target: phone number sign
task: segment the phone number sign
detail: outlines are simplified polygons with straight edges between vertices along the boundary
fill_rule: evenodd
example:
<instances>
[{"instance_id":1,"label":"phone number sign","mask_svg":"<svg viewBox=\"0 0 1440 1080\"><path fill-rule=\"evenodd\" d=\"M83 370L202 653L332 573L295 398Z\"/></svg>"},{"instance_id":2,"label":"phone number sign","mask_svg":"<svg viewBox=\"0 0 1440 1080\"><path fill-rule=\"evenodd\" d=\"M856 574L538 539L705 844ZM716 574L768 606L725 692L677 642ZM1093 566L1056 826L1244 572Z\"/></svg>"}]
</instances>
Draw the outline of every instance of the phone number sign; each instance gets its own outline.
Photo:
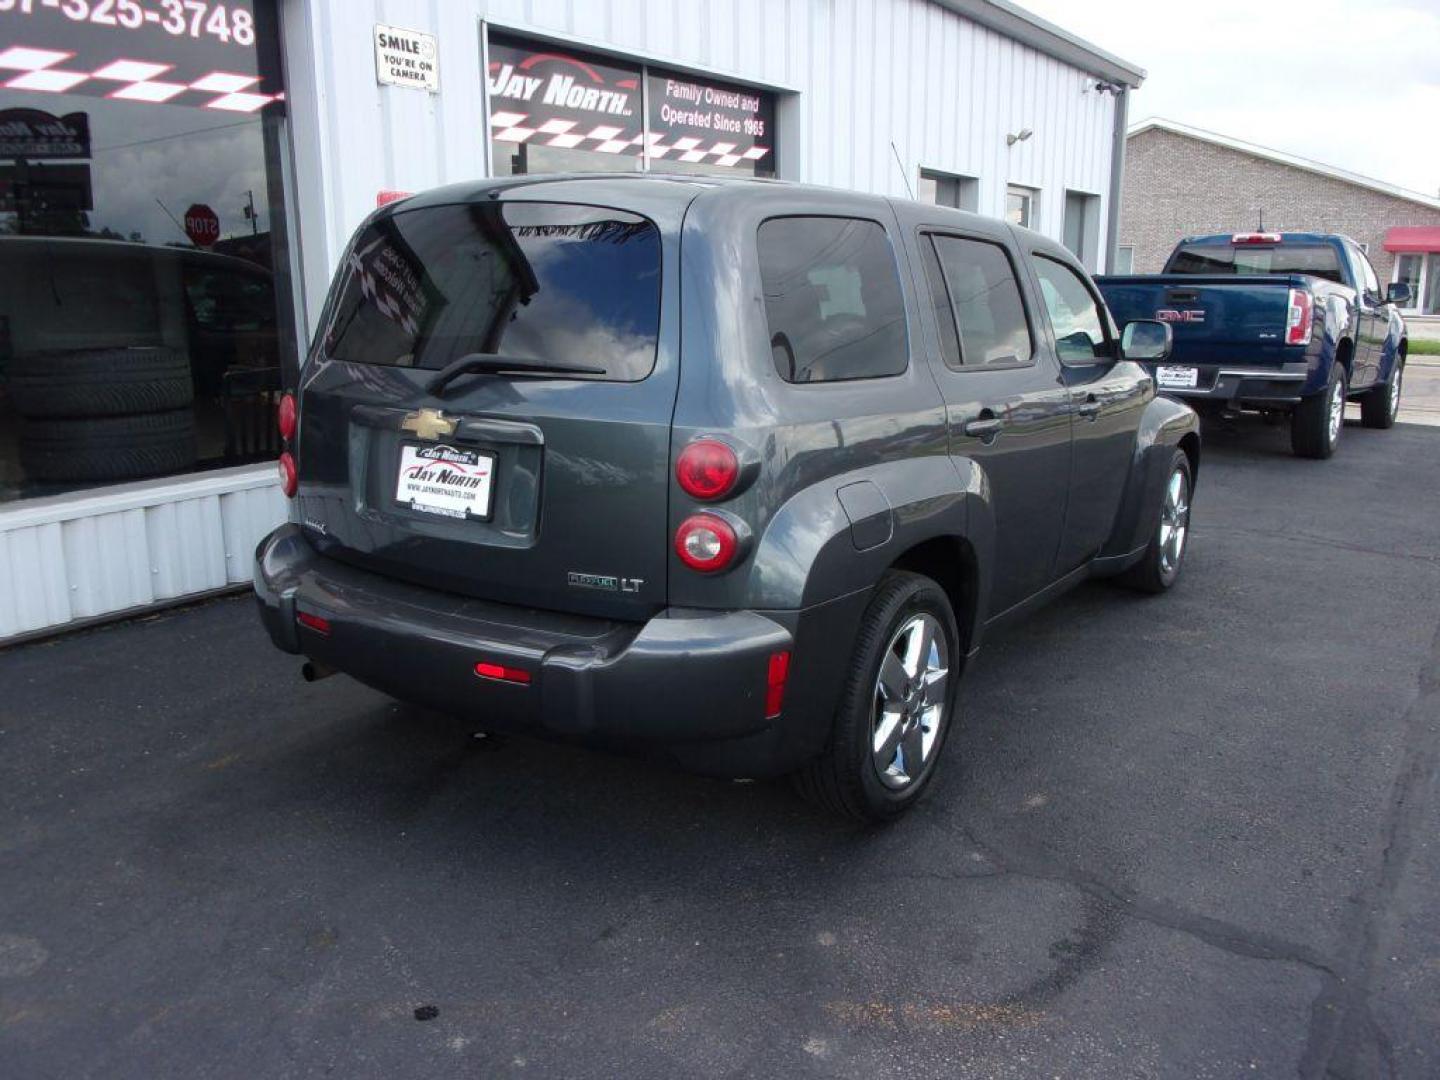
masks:
<instances>
[{"instance_id":1,"label":"phone number sign","mask_svg":"<svg viewBox=\"0 0 1440 1080\"><path fill-rule=\"evenodd\" d=\"M40 93L81 94L137 103L183 105L251 113L283 99L271 6L266 0L214 3L207 0L0 0L0 88Z\"/></svg>"}]
</instances>

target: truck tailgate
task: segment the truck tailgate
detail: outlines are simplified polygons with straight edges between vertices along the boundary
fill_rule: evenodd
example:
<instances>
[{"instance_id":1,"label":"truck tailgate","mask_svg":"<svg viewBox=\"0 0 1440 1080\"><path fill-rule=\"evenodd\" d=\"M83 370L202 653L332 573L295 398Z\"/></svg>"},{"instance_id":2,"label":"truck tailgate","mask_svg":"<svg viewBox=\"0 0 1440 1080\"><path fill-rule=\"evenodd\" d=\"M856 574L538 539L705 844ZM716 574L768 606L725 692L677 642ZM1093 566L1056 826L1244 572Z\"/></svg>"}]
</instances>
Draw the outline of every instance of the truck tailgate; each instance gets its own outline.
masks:
<instances>
[{"instance_id":1,"label":"truck tailgate","mask_svg":"<svg viewBox=\"0 0 1440 1080\"><path fill-rule=\"evenodd\" d=\"M1284 345L1290 288L1305 288L1304 279L1278 276L1194 275L1148 275L1140 276L1106 276L1095 279L1118 324L1138 319L1159 319L1170 323L1175 337L1170 361L1179 364L1209 364L1278 365L1304 350Z\"/></svg>"}]
</instances>

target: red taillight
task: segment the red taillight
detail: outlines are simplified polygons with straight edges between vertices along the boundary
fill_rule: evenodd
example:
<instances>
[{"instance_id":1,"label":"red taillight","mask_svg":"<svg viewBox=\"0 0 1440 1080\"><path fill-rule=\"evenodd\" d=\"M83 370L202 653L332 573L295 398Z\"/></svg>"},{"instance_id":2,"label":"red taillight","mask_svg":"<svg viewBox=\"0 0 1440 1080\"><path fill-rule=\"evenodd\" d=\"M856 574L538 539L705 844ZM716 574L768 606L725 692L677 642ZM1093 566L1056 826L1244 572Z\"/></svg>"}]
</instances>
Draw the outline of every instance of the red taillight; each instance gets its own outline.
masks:
<instances>
[{"instance_id":1,"label":"red taillight","mask_svg":"<svg viewBox=\"0 0 1440 1080\"><path fill-rule=\"evenodd\" d=\"M1268 244L1277 244L1282 242L1281 233L1259 232L1253 233L1241 233L1233 234L1231 238L1232 244L1237 245Z\"/></svg>"},{"instance_id":2,"label":"red taillight","mask_svg":"<svg viewBox=\"0 0 1440 1080\"><path fill-rule=\"evenodd\" d=\"M329 621L323 617L299 610L296 615L297 622L322 635L329 636L331 628Z\"/></svg>"},{"instance_id":3,"label":"red taillight","mask_svg":"<svg viewBox=\"0 0 1440 1080\"><path fill-rule=\"evenodd\" d=\"M687 445L677 459L675 472L678 483L686 493L697 499L712 500L722 497L733 489L739 477L740 467L737 455L729 445L714 439L701 439Z\"/></svg>"},{"instance_id":4,"label":"red taillight","mask_svg":"<svg viewBox=\"0 0 1440 1080\"><path fill-rule=\"evenodd\" d=\"M277 462L277 469L283 492L288 499L295 496L298 485L298 474L296 464L291 454L287 451L280 455Z\"/></svg>"},{"instance_id":5,"label":"red taillight","mask_svg":"<svg viewBox=\"0 0 1440 1080\"><path fill-rule=\"evenodd\" d=\"M765 703L765 719L776 719L782 711L784 693L790 667L791 653L787 650L771 654L768 662L767 683Z\"/></svg>"},{"instance_id":6,"label":"red taillight","mask_svg":"<svg viewBox=\"0 0 1440 1080\"><path fill-rule=\"evenodd\" d=\"M721 518L713 514L702 513L691 516L681 523L675 535L675 550L680 559L691 569L705 573L721 571L734 559L738 546L738 538L733 527Z\"/></svg>"},{"instance_id":7,"label":"red taillight","mask_svg":"<svg viewBox=\"0 0 1440 1080\"><path fill-rule=\"evenodd\" d=\"M293 394L287 393L281 397L277 406L277 425L281 438L287 441L292 440L296 432L298 416L296 402Z\"/></svg>"},{"instance_id":8,"label":"red taillight","mask_svg":"<svg viewBox=\"0 0 1440 1080\"><path fill-rule=\"evenodd\" d=\"M532 677L529 671L492 662L482 661L476 663L474 669L477 676L488 679L523 685L531 684Z\"/></svg>"},{"instance_id":9,"label":"red taillight","mask_svg":"<svg viewBox=\"0 0 1440 1080\"><path fill-rule=\"evenodd\" d=\"M1285 343L1289 345L1304 345L1309 343L1311 337L1313 317L1313 298L1307 290L1290 288Z\"/></svg>"}]
</instances>

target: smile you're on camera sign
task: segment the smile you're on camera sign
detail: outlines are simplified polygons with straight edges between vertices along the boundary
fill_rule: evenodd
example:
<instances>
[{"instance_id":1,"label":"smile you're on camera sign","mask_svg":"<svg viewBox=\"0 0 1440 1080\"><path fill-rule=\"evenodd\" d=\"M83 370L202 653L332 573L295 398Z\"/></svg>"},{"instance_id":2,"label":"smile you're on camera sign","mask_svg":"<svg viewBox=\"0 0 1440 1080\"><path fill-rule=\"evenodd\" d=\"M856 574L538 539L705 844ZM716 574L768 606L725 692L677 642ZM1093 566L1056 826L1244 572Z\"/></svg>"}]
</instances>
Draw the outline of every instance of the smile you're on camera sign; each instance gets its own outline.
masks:
<instances>
[{"instance_id":1,"label":"smile you're on camera sign","mask_svg":"<svg viewBox=\"0 0 1440 1080\"><path fill-rule=\"evenodd\" d=\"M380 24L376 24L374 30L375 55L377 80L380 84L404 86L438 93L438 54L435 36L407 29Z\"/></svg>"}]
</instances>

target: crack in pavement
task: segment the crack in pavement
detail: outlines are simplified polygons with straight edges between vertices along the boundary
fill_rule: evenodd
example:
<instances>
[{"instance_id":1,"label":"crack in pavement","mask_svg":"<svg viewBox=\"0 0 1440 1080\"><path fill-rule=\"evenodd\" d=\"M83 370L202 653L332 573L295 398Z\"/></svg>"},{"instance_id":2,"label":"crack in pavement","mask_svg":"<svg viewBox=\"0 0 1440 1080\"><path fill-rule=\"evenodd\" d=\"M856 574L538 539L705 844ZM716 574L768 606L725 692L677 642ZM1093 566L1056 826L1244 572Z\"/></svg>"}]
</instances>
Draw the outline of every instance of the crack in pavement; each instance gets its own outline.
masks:
<instances>
[{"instance_id":1,"label":"crack in pavement","mask_svg":"<svg viewBox=\"0 0 1440 1080\"><path fill-rule=\"evenodd\" d=\"M1440 627L1437 623L1429 655L1418 676L1417 695L1403 715L1404 755L1394 780L1381 833L1383 841L1376 873L1351 897L1350 914L1340 939L1353 944L1344 967L1352 974L1327 986L1313 1004L1310 1031L1298 1074L1305 1080L1322 1077L1366 1077L1383 1068L1385 1075L1396 1076L1392 1047L1371 1010L1370 993L1381 951L1382 940L1400 883L1409 865L1415 839L1427 807L1427 794L1440 764Z\"/></svg>"},{"instance_id":2,"label":"crack in pavement","mask_svg":"<svg viewBox=\"0 0 1440 1080\"><path fill-rule=\"evenodd\" d=\"M996 845L981 839L970 829L960 826L961 833L1007 874L1068 886L1110 905L1127 917L1192 937L1209 946L1239 957L1297 963L1335 981L1341 978L1332 962L1319 952L1296 942L1191 911L1165 901L1143 897L1133 890L1112 884L1080 868L1065 865L1053 857L1033 852L1016 854L1013 844L1007 843L1005 853Z\"/></svg>"},{"instance_id":3,"label":"crack in pavement","mask_svg":"<svg viewBox=\"0 0 1440 1080\"><path fill-rule=\"evenodd\" d=\"M1305 542L1355 553L1435 564L1440 563L1440 555L1383 550L1297 531L1259 529L1240 526L1219 528L1221 533L1235 533L1284 540Z\"/></svg>"}]
</instances>

